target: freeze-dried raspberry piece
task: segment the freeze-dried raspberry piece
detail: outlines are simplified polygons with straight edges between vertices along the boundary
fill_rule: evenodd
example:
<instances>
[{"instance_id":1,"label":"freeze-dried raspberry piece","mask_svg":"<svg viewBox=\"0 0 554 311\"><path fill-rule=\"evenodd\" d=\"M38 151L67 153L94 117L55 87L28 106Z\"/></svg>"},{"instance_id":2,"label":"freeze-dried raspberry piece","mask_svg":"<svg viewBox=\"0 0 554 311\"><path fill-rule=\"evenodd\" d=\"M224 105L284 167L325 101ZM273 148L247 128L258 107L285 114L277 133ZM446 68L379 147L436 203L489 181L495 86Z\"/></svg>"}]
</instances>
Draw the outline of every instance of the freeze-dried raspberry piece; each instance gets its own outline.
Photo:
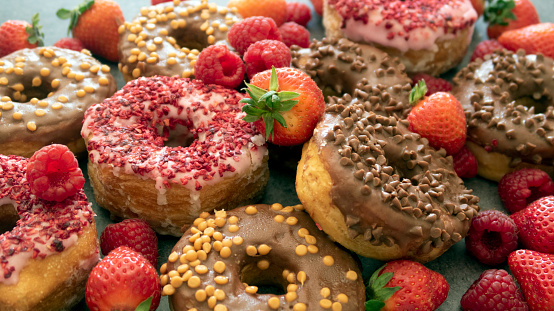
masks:
<instances>
[{"instance_id":1,"label":"freeze-dried raspberry piece","mask_svg":"<svg viewBox=\"0 0 554 311\"><path fill-rule=\"evenodd\" d=\"M547 173L538 169L520 169L503 176L498 185L498 190L500 198L504 204L505 208L511 213L514 213L522 209L539 198L550 195L554 195L554 184Z\"/></svg>"},{"instance_id":2,"label":"freeze-dried raspberry piece","mask_svg":"<svg viewBox=\"0 0 554 311\"><path fill-rule=\"evenodd\" d=\"M201 80L207 84L215 84L230 88L235 88L240 85L240 84L244 78L245 68L244 64L239 55L230 51L225 45L213 45L204 49L199 55L195 65L195 78Z\"/></svg>"},{"instance_id":3,"label":"freeze-dried raspberry piece","mask_svg":"<svg viewBox=\"0 0 554 311\"><path fill-rule=\"evenodd\" d=\"M290 66L291 59L290 50L283 42L275 40L262 40L251 45L246 52L243 57L246 67L246 72L250 80L256 73L269 69L271 69L273 65L275 68L286 67Z\"/></svg>"},{"instance_id":4,"label":"freeze-dried raspberry piece","mask_svg":"<svg viewBox=\"0 0 554 311\"><path fill-rule=\"evenodd\" d=\"M232 47L241 55L243 55L251 44L265 39L282 41L282 38L278 28L274 20L268 17L256 16L252 16L244 19L234 24L230 29L228 33L228 40Z\"/></svg>"},{"instance_id":5,"label":"freeze-dried raspberry piece","mask_svg":"<svg viewBox=\"0 0 554 311\"><path fill-rule=\"evenodd\" d=\"M44 200L60 202L69 197L75 194L83 187L85 180L77 160L72 152L64 145L56 144L46 146L35 152L29 160L27 167L26 177L29 183L31 193Z\"/></svg>"}]
</instances>

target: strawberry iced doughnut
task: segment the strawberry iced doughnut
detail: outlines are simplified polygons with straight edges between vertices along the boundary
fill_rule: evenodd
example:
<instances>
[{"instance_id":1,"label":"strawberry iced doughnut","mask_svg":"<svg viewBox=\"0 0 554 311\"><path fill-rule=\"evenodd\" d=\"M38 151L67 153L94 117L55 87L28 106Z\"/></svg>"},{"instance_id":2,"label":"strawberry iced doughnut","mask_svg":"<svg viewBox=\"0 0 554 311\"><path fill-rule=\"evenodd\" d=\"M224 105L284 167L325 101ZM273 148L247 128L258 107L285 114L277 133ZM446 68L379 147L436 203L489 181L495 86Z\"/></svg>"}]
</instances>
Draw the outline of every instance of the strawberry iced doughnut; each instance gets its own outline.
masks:
<instances>
[{"instance_id":1,"label":"strawberry iced doughnut","mask_svg":"<svg viewBox=\"0 0 554 311\"><path fill-rule=\"evenodd\" d=\"M458 65L465 55L471 40L475 23L478 17L472 5L470 0L326 0L324 6L324 15L323 21L328 37L345 37L353 41L373 45L383 50L394 57L398 57L405 65L407 73L423 72L434 75L438 75Z\"/></svg>"},{"instance_id":2,"label":"strawberry iced doughnut","mask_svg":"<svg viewBox=\"0 0 554 311\"><path fill-rule=\"evenodd\" d=\"M43 47L41 48L19 50L0 59L0 154L30 157L36 151L42 147L54 143L67 145L74 153L85 152L85 147L80 132L84 113L88 107L112 95L116 89L116 83L110 72L110 67L103 65L91 56L87 49L80 52L54 47Z\"/></svg>"},{"instance_id":3,"label":"strawberry iced doughnut","mask_svg":"<svg viewBox=\"0 0 554 311\"><path fill-rule=\"evenodd\" d=\"M118 48L120 61L119 68L125 80L129 81L140 76L149 76L160 75L193 78L196 59L200 51L208 46L216 44L226 44L227 34L232 25L241 19L240 15L236 14L236 9L218 6L214 3L209 3L208 0L194 1L175 0L170 2L141 8L140 14L131 21L125 23L119 27L119 38Z\"/></svg>"},{"instance_id":4,"label":"strawberry iced doughnut","mask_svg":"<svg viewBox=\"0 0 554 311\"><path fill-rule=\"evenodd\" d=\"M554 177L554 102L553 98L554 84L554 59L541 55L526 55L522 49L516 53L504 50L477 60L471 63L454 77L452 94L459 100L466 114L468 125L466 145L476 156L478 163L478 174L486 178L498 181L506 174L517 169L532 167L542 169Z\"/></svg>"},{"instance_id":5,"label":"strawberry iced doughnut","mask_svg":"<svg viewBox=\"0 0 554 311\"><path fill-rule=\"evenodd\" d=\"M262 194L269 177L267 161L268 153L264 138L251 123L243 121L242 104L237 102L244 97L241 93L215 85L205 85L200 81L181 78L156 76L131 81L111 98L91 107L86 113L82 131L89 153L88 172L98 204L107 209L115 216L126 218L143 218L159 233L181 236L181 227L192 222L199 213L216 209L229 209L255 200Z\"/></svg>"},{"instance_id":6,"label":"strawberry iced doughnut","mask_svg":"<svg viewBox=\"0 0 554 311\"><path fill-rule=\"evenodd\" d=\"M42 200L32 194L26 175L28 159L22 157L0 155L0 232L4 232L0 236L0 310L64 310L69 309L84 297L86 281L91 270L99 262L99 251L93 210L82 190L60 202Z\"/></svg>"}]
</instances>

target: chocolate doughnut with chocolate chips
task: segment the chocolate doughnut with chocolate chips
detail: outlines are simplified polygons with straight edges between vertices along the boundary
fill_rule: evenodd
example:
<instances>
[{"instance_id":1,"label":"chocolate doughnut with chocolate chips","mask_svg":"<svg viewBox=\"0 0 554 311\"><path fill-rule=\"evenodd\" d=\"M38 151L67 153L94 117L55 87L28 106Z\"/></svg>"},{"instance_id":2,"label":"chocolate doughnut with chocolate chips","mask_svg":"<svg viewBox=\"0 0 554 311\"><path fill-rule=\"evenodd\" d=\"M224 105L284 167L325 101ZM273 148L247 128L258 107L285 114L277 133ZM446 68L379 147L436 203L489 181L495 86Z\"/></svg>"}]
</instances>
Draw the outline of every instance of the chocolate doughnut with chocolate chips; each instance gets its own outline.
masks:
<instances>
[{"instance_id":1,"label":"chocolate doughnut with chocolate chips","mask_svg":"<svg viewBox=\"0 0 554 311\"><path fill-rule=\"evenodd\" d=\"M479 176L498 181L508 172L525 167L536 167L544 170L554 176L554 101L552 93L554 89L554 65L553 60L540 54L536 55L527 55L521 50L516 53L505 50L471 63L453 78L453 93L463 106L468 122L467 145L476 155L479 166Z\"/></svg>"},{"instance_id":2,"label":"chocolate doughnut with chocolate chips","mask_svg":"<svg viewBox=\"0 0 554 311\"><path fill-rule=\"evenodd\" d=\"M216 211L214 216L207 213L201 214L174 247L166 263L161 268L162 295L168 295L172 310L338 310L365 310L365 289L359 268L353 257L333 243L316 225L300 205L284 207L280 204L267 205L251 205L228 211Z\"/></svg>"},{"instance_id":3,"label":"chocolate doughnut with chocolate chips","mask_svg":"<svg viewBox=\"0 0 554 311\"><path fill-rule=\"evenodd\" d=\"M118 28L120 36L118 47L120 63L119 68L127 82L142 76L150 77L156 75L172 76L176 75L185 78L194 78L194 67L199 51L210 45L217 44L225 44L229 28L242 18L236 12L236 8L221 7L204 0L198 2L175 0L171 2L142 8L139 15L130 22L126 22Z\"/></svg>"},{"instance_id":4,"label":"chocolate doughnut with chocolate chips","mask_svg":"<svg viewBox=\"0 0 554 311\"><path fill-rule=\"evenodd\" d=\"M28 157L43 146L54 143L66 144L73 153L85 152L85 144L80 134L84 113L91 104L100 102L114 93L116 89L116 83L110 72L110 67L103 65L91 56L87 49L80 52L54 47L43 47L31 49L22 49L0 59L0 154L17 155Z\"/></svg>"},{"instance_id":5,"label":"chocolate doughnut with chocolate chips","mask_svg":"<svg viewBox=\"0 0 554 311\"><path fill-rule=\"evenodd\" d=\"M320 41L314 39L309 48L302 48L295 46L291 47L292 66L301 69L311 77L326 94L337 95L344 93L352 93L356 90L360 91L366 86L371 85L387 92L391 99L391 103L386 103L390 106L396 105L407 114L410 108L408 97L411 89L411 79L407 77L403 65L383 51L367 45L361 45L345 39L334 39L324 38Z\"/></svg>"},{"instance_id":6,"label":"chocolate doughnut with chocolate chips","mask_svg":"<svg viewBox=\"0 0 554 311\"><path fill-rule=\"evenodd\" d=\"M298 197L312 217L331 238L360 255L386 261L402 258L423 262L432 260L466 236L472 219L479 211L478 198L465 188L463 181L454 172L451 157L447 157L444 148L438 151L428 146L427 140L408 130L408 121L389 116L380 102L372 103L360 96L358 91L356 97L346 95L341 98L331 97L324 116L314 131L313 137L304 147L297 171L296 186Z\"/></svg>"}]
</instances>

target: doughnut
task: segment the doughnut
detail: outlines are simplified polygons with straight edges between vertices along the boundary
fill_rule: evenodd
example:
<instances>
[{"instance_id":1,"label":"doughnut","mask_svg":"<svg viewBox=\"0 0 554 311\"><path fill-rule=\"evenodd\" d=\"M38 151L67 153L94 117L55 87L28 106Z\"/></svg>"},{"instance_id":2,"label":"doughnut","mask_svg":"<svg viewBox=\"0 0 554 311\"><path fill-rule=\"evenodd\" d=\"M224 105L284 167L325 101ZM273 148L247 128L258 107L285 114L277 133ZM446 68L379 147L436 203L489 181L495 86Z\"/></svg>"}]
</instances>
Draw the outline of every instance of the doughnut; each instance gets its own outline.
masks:
<instances>
[{"instance_id":1,"label":"doughnut","mask_svg":"<svg viewBox=\"0 0 554 311\"><path fill-rule=\"evenodd\" d=\"M26 175L28 159L18 156L0 155L0 220L3 224L0 239L0 310L56 310L69 309L84 297L86 281L91 270L100 261L94 213L83 190L59 203L42 200L31 194Z\"/></svg>"},{"instance_id":2,"label":"doughnut","mask_svg":"<svg viewBox=\"0 0 554 311\"><path fill-rule=\"evenodd\" d=\"M65 144L75 154L85 151L84 142L79 135L85 110L94 103L100 102L114 93L116 89L116 82L109 72L111 67L103 65L93 58L87 50L80 52L54 47L44 47L40 48L19 50L0 59L0 154L29 157L43 146L54 143Z\"/></svg>"},{"instance_id":3,"label":"doughnut","mask_svg":"<svg viewBox=\"0 0 554 311\"><path fill-rule=\"evenodd\" d=\"M442 73L458 65L464 57L471 40L475 23L478 17L469 0L326 0L324 6L323 22L327 37L345 37L353 41L370 44L399 59L406 67L408 73L423 72L434 75Z\"/></svg>"},{"instance_id":4,"label":"doughnut","mask_svg":"<svg viewBox=\"0 0 554 311\"><path fill-rule=\"evenodd\" d=\"M438 151L428 146L428 140L408 130L409 121L391 116L381 110L374 109L379 103L364 102L358 91L358 96L353 98L347 94L340 99L332 97L327 105L326 112L318 124L310 141L304 145L296 176L296 190L300 200L310 215L332 239L360 255L386 261L403 258L423 262L436 258L466 235L472 218L479 212L478 197L465 187L462 180L454 172L451 157L447 157L443 148Z\"/></svg>"},{"instance_id":5,"label":"doughnut","mask_svg":"<svg viewBox=\"0 0 554 311\"><path fill-rule=\"evenodd\" d=\"M553 162L554 158L554 101L552 93L554 89L554 79L553 60L540 54L527 56L522 49L516 53L505 50L475 61L457 73L453 80L453 94L460 102L465 111L468 123L467 138L467 146L477 157L479 175L489 179L499 181L503 175L519 168L534 167L542 169L554 176Z\"/></svg>"},{"instance_id":6,"label":"doughnut","mask_svg":"<svg viewBox=\"0 0 554 311\"><path fill-rule=\"evenodd\" d=\"M390 114L396 114L401 118L406 118L411 108L409 101L409 94L412 88L411 81L404 72L404 66L394 58L376 48L366 45L361 45L343 38L339 39L333 38L324 38L320 41L314 39L308 48L302 48L295 46L291 47L292 66L302 70L310 76L326 94L342 95L344 93L357 95L358 94L373 103L381 103L377 97L382 97L386 102L386 112ZM387 96L381 96L381 92L386 92Z\"/></svg>"},{"instance_id":7,"label":"doughnut","mask_svg":"<svg viewBox=\"0 0 554 311\"><path fill-rule=\"evenodd\" d=\"M229 28L242 18L236 12L235 8L220 7L205 0L199 2L174 0L173 2L141 8L140 14L131 21L125 23L119 27L119 36L118 49L120 62L119 68L126 82L144 75L147 77L156 75L171 76L179 76L185 78L194 78L194 67L199 51L210 45L217 44L225 44Z\"/></svg>"},{"instance_id":8,"label":"doughnut","mask_svg":"<svg viewBox=\"0 0 554 311\"><path fill-rule=\"evenodd\" d=\"M158 233L182 236L181 227L192 222L201 212L224 208L228 209L253 202L261 196L269 177L267 148L264 138L251 123L243 121L242 104L237 102L245 96L241 93L216 85L205 85L200 81L174 77L157 76L139 78L128 83L111 98L89 108L86 113L82 131L89 153L88 172L97 203L108 210L116 217L145 219Z\"/></svg>"},{"instance_id":9,"label":"doughnut","mask_svg":"<svg viewBox=\"0 0 554 311\"><path fill-rule=\"evenodd\" d=\"M219 210L213 216L206 212L200 215L173 248L167 262L161 268L162 295L168 295L171 310L298 310L365 310L365 289L358 265L351 255L336 245L323 233L303 210L302 205L284 207L280 204L266 205L261 204L240 207L229 211ZM268 286L274 286L273 290L268 290Z\"/></svg>"}]
</instances>

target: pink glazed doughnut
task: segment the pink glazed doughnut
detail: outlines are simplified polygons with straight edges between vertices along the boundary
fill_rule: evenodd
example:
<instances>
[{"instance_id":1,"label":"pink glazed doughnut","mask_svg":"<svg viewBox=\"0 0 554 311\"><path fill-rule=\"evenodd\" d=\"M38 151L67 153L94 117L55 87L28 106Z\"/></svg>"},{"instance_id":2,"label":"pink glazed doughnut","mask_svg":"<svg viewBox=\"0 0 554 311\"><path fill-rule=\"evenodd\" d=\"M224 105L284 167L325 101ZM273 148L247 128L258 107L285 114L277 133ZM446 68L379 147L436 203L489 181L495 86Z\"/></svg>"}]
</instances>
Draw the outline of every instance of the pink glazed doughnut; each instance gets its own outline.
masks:
<instances>
[{"instance_id":1,"label":"pink glazed doughnut","mask_svg":"<svg viewBox=\"0 0 554 311\"><path fill-rule=\"evenodd\" d=\"M470 43L476 21L478 16L469 0L406 0L402 1L384 0L325 0L323 23L328 37L344 37L359 43L365 43L378 47L394 57L398 57L405 66L408 73L423 72L434 75L442 73L458 65L462 60Z\"/></svg>"},{"instance_id":2,"label":"pink glazed doughnut","mask_svg":"<svg viewBox=\"0 0 554 311\"><path fill-rule=\"evenodd\" d=\"M61 202L54 202L42 200L31 194L26 175L28 159L18 156L10 156L0 155L0 232L4 232L0 236L0 310L68 310L84 297L86 281L91 270L99 262L99 250L93 210L82 190Z\"/></svg>"},{"instance_id":3,"label":"pink glazed doughnut","mask_svg":"<svg viewBox=\"0 0 554 311\"><path fill-rule=\"evenodd\" d=\"M200 81L174 77L155 76L131 81L113 96L87 110L81 134L85 140L89 154L88 172L98 204L111 212L116 217L145 219L159 234L182 235L181 228L193 222L200 213L217 209L229 209L256 201L262 194L269 177L267 149L264 138L252 124L244 121L239 100L245 96L237 91L214 85L205 85Z\"/></svg>"}]
</instances>

